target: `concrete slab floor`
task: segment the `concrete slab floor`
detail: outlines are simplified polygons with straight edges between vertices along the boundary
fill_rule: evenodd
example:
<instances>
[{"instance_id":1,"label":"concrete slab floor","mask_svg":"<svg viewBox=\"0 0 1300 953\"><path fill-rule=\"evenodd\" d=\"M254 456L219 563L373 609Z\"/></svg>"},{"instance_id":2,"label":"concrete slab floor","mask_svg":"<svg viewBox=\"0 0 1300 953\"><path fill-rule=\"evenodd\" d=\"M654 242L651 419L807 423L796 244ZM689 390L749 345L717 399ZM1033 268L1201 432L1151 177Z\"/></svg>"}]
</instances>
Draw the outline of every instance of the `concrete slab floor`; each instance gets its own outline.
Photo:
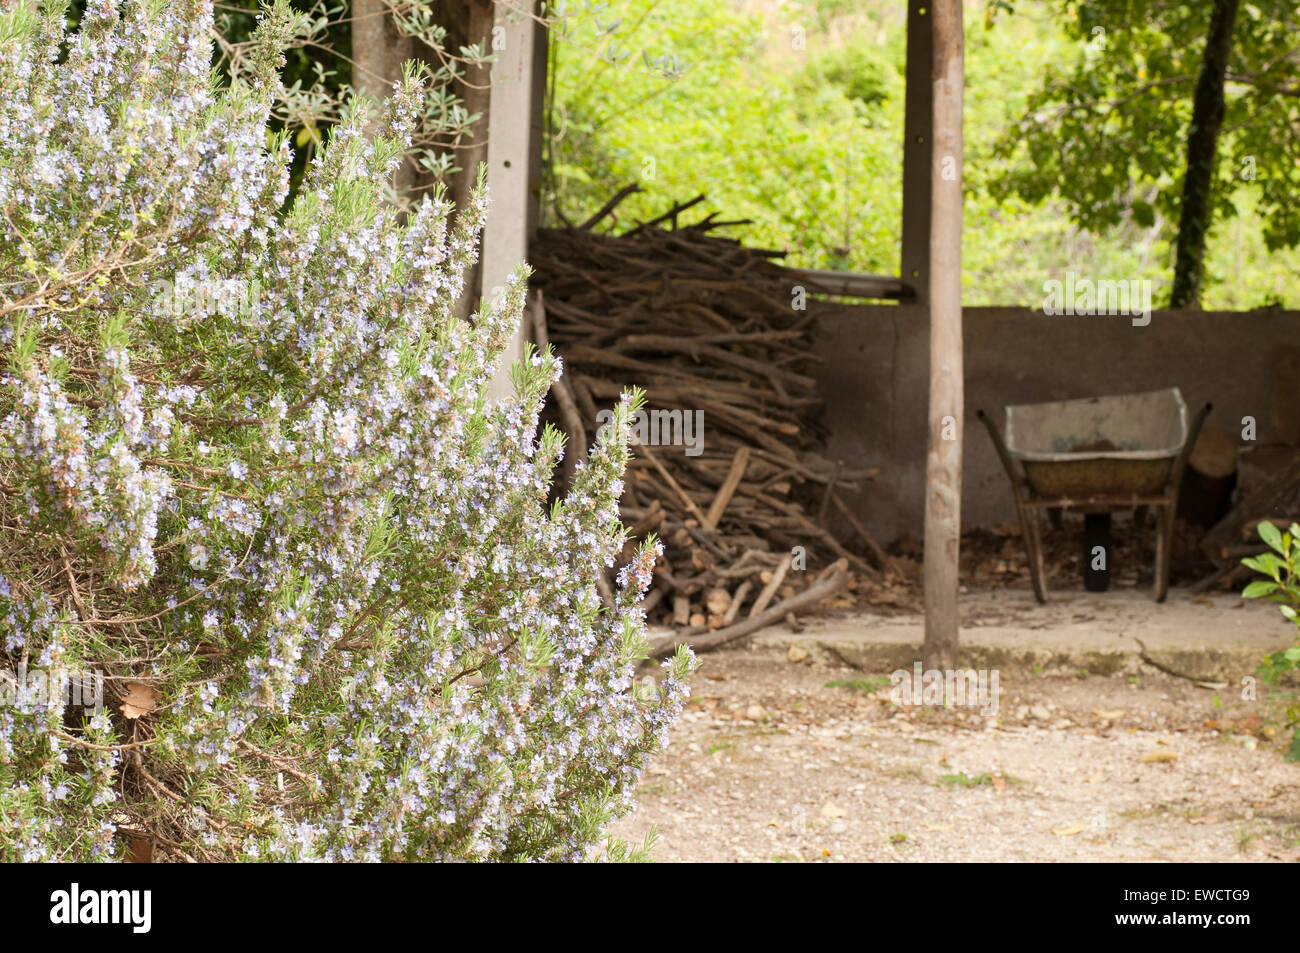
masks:
<instances>
[{"instance_id":1,"label":"concrete slab floor","mask_svg":"<svg viewBox=\"0 0 1300 953\"><path fill-rule=\"evenodd\" d=\"M1183 590L1171 590L1166 603L1156 604L1145 589L1090 593L1055 593L1047 605L1038 605L1028 589L971 590L961 597L961 663L964 667L1086 670L1099 675L1138 671L1144 665L1142 644L1148 659L1194 679L1236 682L1255 671L1263 656L1294 643L1296 628L1282 617L1275 606L1229 594L1194 596ZM812 653L833 656L863 671L884 672L910 667L920 656L924 632L922 614L853 613L805 619L803 631L795 633L782 623L752 636L754 646L786 649L795 645Z\"/></svg>"}]
</instances>

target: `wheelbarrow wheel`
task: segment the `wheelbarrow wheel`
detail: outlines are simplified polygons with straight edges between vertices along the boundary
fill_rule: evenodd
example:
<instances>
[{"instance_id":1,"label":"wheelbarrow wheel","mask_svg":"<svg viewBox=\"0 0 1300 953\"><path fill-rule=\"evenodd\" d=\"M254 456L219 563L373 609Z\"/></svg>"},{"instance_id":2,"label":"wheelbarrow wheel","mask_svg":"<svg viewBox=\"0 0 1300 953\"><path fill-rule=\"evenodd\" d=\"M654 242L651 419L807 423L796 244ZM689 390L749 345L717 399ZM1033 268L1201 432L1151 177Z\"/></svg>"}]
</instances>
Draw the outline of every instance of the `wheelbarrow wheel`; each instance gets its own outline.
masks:
<instances>
[{"instance_id":1,"label":"wheelbarrow wheel","mask_svg":"<svg viewBox=\"0 0 1300 953\"><path fill-rule=\"evenodd\" d=\"M1104 592L1109 588L1111 561L1113 546L1111 531L1111 515L1107 513L1085 514L1084 548L1083 557L1083 576L1085 588L1092 592Z\"/></svg>"}]
</instances>

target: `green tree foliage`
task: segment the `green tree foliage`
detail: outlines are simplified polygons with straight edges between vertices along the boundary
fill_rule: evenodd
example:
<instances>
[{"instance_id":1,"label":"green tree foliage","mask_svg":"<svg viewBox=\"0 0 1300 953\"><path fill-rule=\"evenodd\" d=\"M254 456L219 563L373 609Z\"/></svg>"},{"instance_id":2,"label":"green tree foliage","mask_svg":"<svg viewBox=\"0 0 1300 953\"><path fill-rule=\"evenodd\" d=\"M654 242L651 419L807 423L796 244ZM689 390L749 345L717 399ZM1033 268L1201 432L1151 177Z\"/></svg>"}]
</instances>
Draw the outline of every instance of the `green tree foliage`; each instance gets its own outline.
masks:
<instances>
[{"instance_id":1,"label":"green tree foliage","mask_svg":"<svg viewBox=\"0 0 1300 953\"><path fill-rule=\"evenodd\" d=\"M888 274L898 271L906 23L904 6L891 0L795 0L777 5L641 0L578 3L556 5L552 52L551 157L554 173L546 197L547 210L581 221L629 181L646 189L619 206L622 220L656 217L676 201L706 193L704 210L751 221L735 231L749 245L787 249L792 264ZM1041 304L1044 281L1073 269L1126 278L1148 278L1167 296L1176 217L1161 193L1177 201L1189 105L1161 101L1151 122L1171 124L1150 153L1161 161L1157 184L1142 179L1136 187L1094 159L1100 153L1118 163L1130 150L1118 143L1066 139L1033 126L1046 88L1091 56L1078 12L1054 0L1016 2L1014 16L993 0L983 21L967 8L964 298L968 304ZM1294 279L1300 257L1288 244L1274 206L1294 187L1294 137L1267 149L1255 142L1281 121L1283 105L1300 100L1284 97L1254 102L1250 130L1226 125L1234 144L1219 167L1224 180L1237 176L1230 200L1236 216L1220 220L1207 241L1205 307L1242 308L1300 302ZM1179 52L1195 78L1200 49ZM1254 181L1242 177L1246 154L1256 156ZM1277 85L1287 66L1281 62L1267 76ZM1077 215L1080 204L1094 215L1085 222Z\"/></svg>"},{"instance_id":2,"label":"green tree foliage","mask_svg":"<svg viewBox=\"0 0 1300 953\"><path fill-rule=\"evenodd\" d=\"M623 219L658 216L673 202L703 193L724 219L751 219L744 235L751 244L790 249L800 262L819 267L896 266L897 167L901 157L901 109L886 110L886 103L901 103L902 79L887 47L874 43L854 49L817 48L818 20L804 10L776 20L723 3L701 4L686 0L620 0L593 14L571 4L554 41L555 89L551 117L553 177L552 205L572 219L591 213L624 183L637 182L646 190L619 207Z\"/></svg>"},{"instance_id":3,"label":"green tree foliage","mask_svg":"<svg viewBox=\"0 0 1300 953\"><path fill-rule=\"evenodd\" d=\"M997 156L1013 163L993 185L993 194L1002 199L1014 193L1032 204L1060 197L1077 223L1096 233L1131 224L1141 229L1180 222L1193 104L1215 1L1205 0L1174 4L1151 4L1121 0L1062 0L1054 5L1057 20L1075 44L1068 56L1047 65L1042 84L998 145ZM1300 13L1292 0L1262 0L1242 4L1236 17L1226 75L1225 112L1210 192L1210 227L1248 207L1258 216L1263 240L1269 250L1292 247L1300 241L1300 214L1293 197L1300 189L1300 86L1296 83ZM992 9L1009 9L1011 4L993 3Z\"/></svg>"}]
</instances>

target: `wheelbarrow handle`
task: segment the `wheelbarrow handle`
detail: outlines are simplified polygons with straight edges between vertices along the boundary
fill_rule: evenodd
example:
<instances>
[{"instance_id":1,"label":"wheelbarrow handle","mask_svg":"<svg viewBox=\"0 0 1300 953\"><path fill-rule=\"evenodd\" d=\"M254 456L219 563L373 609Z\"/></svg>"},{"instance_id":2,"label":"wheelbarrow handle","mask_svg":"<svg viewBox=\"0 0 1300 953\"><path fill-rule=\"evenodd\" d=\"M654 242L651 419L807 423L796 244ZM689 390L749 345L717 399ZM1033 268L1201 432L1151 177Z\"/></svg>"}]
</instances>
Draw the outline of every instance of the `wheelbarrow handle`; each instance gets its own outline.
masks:
<instances>
[{"instance_id":1,"label":"wheelbarrow handle","mask_svg":"<svg viewBox=\"0 0 1300 953\"><path fill-rule=\"evenodd\" d=\"M977 409L976 415L986 426L1002 464L1012 484L1013 490L1018 500L1020 495L1020 478L1017 474L1013 460L1005 443L1002 433L994 422L982 409Z\"/></svg>"},{"instance_id":2,"label":"wheelbarrow handle","mask_svg":"<svg viewBox=\"0 0 1300 953\"><path fill-rule=\"evenodd\" d=\"M1213 408L1213 402L1208 402L1198 410L1189 426L1186 440L1176 459L1170 474L1170 486L1176 502L1176 496L1181 485L1182 479L1186 466L1206 418Z\"/></svg>"},{"instance_id":3,"label":"wheelbarrow handle","mask_svg":"<svg viewBox=\"0 0 1300 953\"><path fill-rule=\"evenodd\" d=\"M1042 544L1036 516L1026 508L1025 502L1031 491L1026 479L1017 475L1016 468L1000 430L982 409L978 409L975 414L985 425L1009 479L1023 539L1026 549L1035 598L1040 604L1048 601L1042 555Z\"/></svg>"}]
</instances>

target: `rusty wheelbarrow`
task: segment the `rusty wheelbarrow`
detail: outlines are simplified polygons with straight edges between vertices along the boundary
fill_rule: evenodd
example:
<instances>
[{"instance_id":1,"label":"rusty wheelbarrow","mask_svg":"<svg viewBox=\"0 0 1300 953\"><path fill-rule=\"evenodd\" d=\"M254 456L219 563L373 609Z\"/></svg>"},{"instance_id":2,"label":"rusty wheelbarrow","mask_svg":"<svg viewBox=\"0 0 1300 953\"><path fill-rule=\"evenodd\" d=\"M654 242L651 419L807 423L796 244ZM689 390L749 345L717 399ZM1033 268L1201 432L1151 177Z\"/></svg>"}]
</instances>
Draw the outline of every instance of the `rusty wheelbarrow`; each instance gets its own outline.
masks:
<instances>
[{"instance_id":1,"label":"rusty wheelbarrow","mask_svg":"<svg viewBox=\"0 0 1300 953\"><path fill-rule=\"evenodd\" d=\"M1178 387L1152 392L1013 406L1005 408L1005 427L1000 430L982 410L976 412L987 428L1010 481L1028 556L1035 597L1041 603L1047 602L1040 521L1044 511L1077 510L1085 512L1090 532L1098 520L1107 541L1109 513L1126 508L1151 508L1156 516L1156 561L1154 573L1154 599L1162 602L1167 594L1173 526L1179 487L1190 451L1212 404L1206 404L1189 423L1188 412Z\"/></svg>"}]
</instances>

